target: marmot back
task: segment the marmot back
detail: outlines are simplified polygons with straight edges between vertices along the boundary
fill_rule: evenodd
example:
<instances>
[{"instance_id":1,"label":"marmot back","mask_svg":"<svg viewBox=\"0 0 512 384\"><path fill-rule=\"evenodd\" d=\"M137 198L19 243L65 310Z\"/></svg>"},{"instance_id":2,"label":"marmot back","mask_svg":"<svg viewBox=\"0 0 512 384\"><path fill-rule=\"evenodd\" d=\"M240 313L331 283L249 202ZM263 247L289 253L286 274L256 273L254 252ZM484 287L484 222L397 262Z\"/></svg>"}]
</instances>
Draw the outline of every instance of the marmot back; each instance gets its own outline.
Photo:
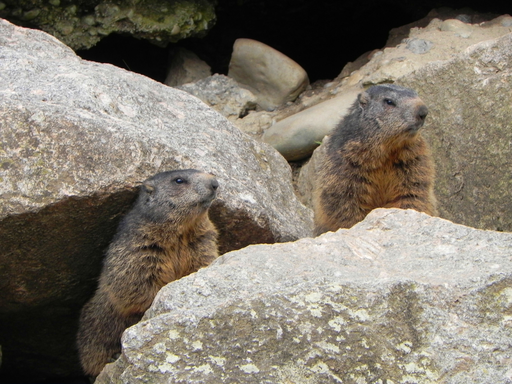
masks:
<instances>
[{"instance_id":1,"label":"marmot back","mask_svg":"<svg viewBox=\"0 0 512 384\"><path fill-rule=\"evenodd\" d=\"M216 196L218 182L212 175L193 170L180 170L160 173L145 181L142 186L137 200L132 209L122 220L116 234L107 251L97 290L94 296L84 307L81 314L77 339L81 363L85 373L91 376L97 376L106 364L111 361L121 350L120 338L124 330L138 321L149 307L158 291L166 284L198 270L210 264L218 255L217 241L218 233L208 217L208 209Z\"/></svg>"},{"instance_id":2,"label":"marmot back","mask_svg":"<svg viewBox=\"0 0 512 384\"><path fill-rule=\"evenodd\" d=\"M315 214L315 234L350 227L363 220L370 211L376 208L410 208L430 214L436 214L436 202L433 191L435 172L428 146L418 131L423 126L428 110L424 103L413 90L395 85L378 85L370 88L359 95L346 116L333 131L327 143L326 156L322 161L313 194L313 206Z\"/></svg>"}]
</instances>

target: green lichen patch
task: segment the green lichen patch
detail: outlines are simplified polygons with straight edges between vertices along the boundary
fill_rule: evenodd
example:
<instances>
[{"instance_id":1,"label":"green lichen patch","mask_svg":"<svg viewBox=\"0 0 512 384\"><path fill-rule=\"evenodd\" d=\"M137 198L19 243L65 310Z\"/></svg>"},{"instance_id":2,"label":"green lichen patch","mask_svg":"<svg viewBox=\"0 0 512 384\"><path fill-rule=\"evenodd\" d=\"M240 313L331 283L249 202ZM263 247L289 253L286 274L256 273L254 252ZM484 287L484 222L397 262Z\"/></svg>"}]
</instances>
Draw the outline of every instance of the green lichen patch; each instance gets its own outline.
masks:
<instances>
[{"instance_id":1,"label":"green lichen patch","mask_svg":"<svg viewBox=\"0 0 512 384\"><path fill-rule=\"evenodd\" d=\"M201 380L208 377L243 378L244 382L264 383L279 382L403 383L408 382L434 383L439 377L436 366L426 349L423 336L418 334L422 329L423 304L413 284L398 284L390 287L388 295L373 298L370 305L367 294L357 289L338 286L322 287L303 296L285 295L275 295L264 300L256 299L224 308L212 318L203 318L195 325L184 319L173 325L171 336L152 338L148 345L125 349L125 353L130 363L164 377L171 377L178 382L190 380ZM142 356L140 349L152 350L151 357Z\"/></svg>"},{"instance_id":2,"label":"green lichen patch","mask_svg":"<svg viewBox=\"0 0 512 384\"><path fill-rule=\"evenodd\" d=\"M60 1L54 0L47 2L40 0L4 0L0 5L0 17L24 26L39 28L53 35L67 45L76 50L91 48L104 37L112 33L121 33L148 40L156 44L163 46L170 42L175 42L188 37L206 33L214 24L216 18L213 4L206 0L180 0L176 1L154 0L109 1L91 0Z\"/></svg>"}]
</instances>

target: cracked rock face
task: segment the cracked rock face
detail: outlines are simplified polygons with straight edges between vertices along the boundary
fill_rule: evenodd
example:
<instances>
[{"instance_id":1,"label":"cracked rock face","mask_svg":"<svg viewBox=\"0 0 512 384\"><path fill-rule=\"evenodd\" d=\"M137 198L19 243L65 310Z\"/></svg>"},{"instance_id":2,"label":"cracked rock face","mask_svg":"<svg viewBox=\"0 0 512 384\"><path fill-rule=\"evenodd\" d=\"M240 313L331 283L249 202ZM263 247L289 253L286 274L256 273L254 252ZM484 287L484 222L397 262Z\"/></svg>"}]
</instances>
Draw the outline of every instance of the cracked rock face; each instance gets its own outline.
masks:
<instances>
[{"instance_id":1,"label":"cracked rock face","mask_svg":"<svg viewBox=\"0 0 512 384\"><path fill-rule=\"evenodd\" d=\"M106 366L96 383L120 383L143 379L153 383L181 382L192 383L244 382L251 383L377 383L381 382L450 383L512 382L510 361L512 290L512 261L510 257L512 234L477 230L410 210L377 209L353 228L284 244L251 246L225 255L209 267L163 288L141 322L126 331L123 337L123 353L118 361Z\"/></svg>"},{"instance_id":2,"label":"cracked rock face","mask_svg":"<svg viewBox=\"0 0 512 384\"><path fill-rule=\"evenodd\" d=\"M165 45L170 42L175 42L184 38L203 34L213 26L216 19L214 5L206 0L181 0L172 2L161 0L128 1L118 0L111 1L93 0L76 0L72 2L56 0L3 0L0 10L0 16L24 25L37 27L54 36L70 47L76 50L90 48L110 33L120 33L129 34L137 38L146 39L158 45Z\"/></svg>"}]
</instances>

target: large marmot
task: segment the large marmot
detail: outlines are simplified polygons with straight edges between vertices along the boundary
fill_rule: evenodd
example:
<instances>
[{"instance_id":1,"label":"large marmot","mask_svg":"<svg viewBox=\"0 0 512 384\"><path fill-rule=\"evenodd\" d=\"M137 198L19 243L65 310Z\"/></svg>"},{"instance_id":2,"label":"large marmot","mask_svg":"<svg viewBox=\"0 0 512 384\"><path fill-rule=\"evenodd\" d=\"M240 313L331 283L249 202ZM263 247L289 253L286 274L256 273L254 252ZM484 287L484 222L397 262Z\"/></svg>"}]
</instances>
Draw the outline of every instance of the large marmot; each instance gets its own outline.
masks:
<instances>
[{"instance_id":1,"label":"large marmot","mask_svg":"<svg viewBox=\"0 0 512 384\"><path fill-rule=\"evenodd\" d=\"M133 208L122 220L116 234L107 251L97 290L95 294L82 310L77 338L80 360L85 373L91 376L97 376L106 364L121 351L120 339L124 330L139 321L144 313L148 309L157 293L165 284L189 274L211 263L218 255L217 241L218 233L208 216L208 209L216 196L218 183L214 176L194 170L180 170L160 173L150 178L143 183L137 200Z\"/></svg>"},{"instance_id":2,"label":"large marmot","mask_svg":"<svg viewBox=\"0 0 512 384\"><path fill-rule=\"evenodd\" d=\"M430 214L436 214L436 202L433 191L434 177L434 168L428 146L418 131L423 126L428 110L424 103L413 90L395 85L380 85L372 87L360 94L345 116L333 131L327 143L325 158L320 163L313 194L313 205L315 216L315 235L341 228L348 228L360 221L372 210L379 207L413 209Z\"/></svg>"}]
</instances>

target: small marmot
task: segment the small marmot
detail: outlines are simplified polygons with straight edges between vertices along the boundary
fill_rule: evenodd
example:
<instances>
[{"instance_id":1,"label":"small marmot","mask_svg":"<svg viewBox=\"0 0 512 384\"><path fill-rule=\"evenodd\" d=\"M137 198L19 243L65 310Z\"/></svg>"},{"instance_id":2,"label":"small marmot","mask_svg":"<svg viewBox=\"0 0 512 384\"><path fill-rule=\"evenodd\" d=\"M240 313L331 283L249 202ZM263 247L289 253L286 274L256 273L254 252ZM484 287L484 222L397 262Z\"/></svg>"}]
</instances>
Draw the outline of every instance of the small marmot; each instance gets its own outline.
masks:
<instances>
[{"instance_id":1,"label":"small marmot","mask_svg":"<svg viewBox=\"0 0 512 384\"><path fill-rule=\"evenodd\" d=\"M121 352L120 338L126 328L138 322L149 307L158 291L166 284L198 270L210 264L218 255L217 239L218 233L208 216L208 210L217 193L218 183L213 175L189 169L158 173L143 183L137 200L132 209L121 221L116 234L107 251L97 290L95 294L82 310L80 318L77 340L81 364L85 373L91 376L97 376L106 364L114 360L114 356Z\"/></svg>"},{"instance_id":2,"label":"small marmot","mask_svg":"<svg viewBox=\"0 0 512 384\"><path fill-rule=\"evenodd\" d=\"M433 190L435 171L428 146L418 131L423 126L428 110L424 103L413 90L399 86L389 84L374 86L360 94L345 116L333 131L327 143L326 154L320 164L313 194L313 205L315 216L315 235L341 228L348 228L363 220L370 211L376 208L410 208L432 215L436 215L436 202Z\"/></svg>"}]
</instances>

